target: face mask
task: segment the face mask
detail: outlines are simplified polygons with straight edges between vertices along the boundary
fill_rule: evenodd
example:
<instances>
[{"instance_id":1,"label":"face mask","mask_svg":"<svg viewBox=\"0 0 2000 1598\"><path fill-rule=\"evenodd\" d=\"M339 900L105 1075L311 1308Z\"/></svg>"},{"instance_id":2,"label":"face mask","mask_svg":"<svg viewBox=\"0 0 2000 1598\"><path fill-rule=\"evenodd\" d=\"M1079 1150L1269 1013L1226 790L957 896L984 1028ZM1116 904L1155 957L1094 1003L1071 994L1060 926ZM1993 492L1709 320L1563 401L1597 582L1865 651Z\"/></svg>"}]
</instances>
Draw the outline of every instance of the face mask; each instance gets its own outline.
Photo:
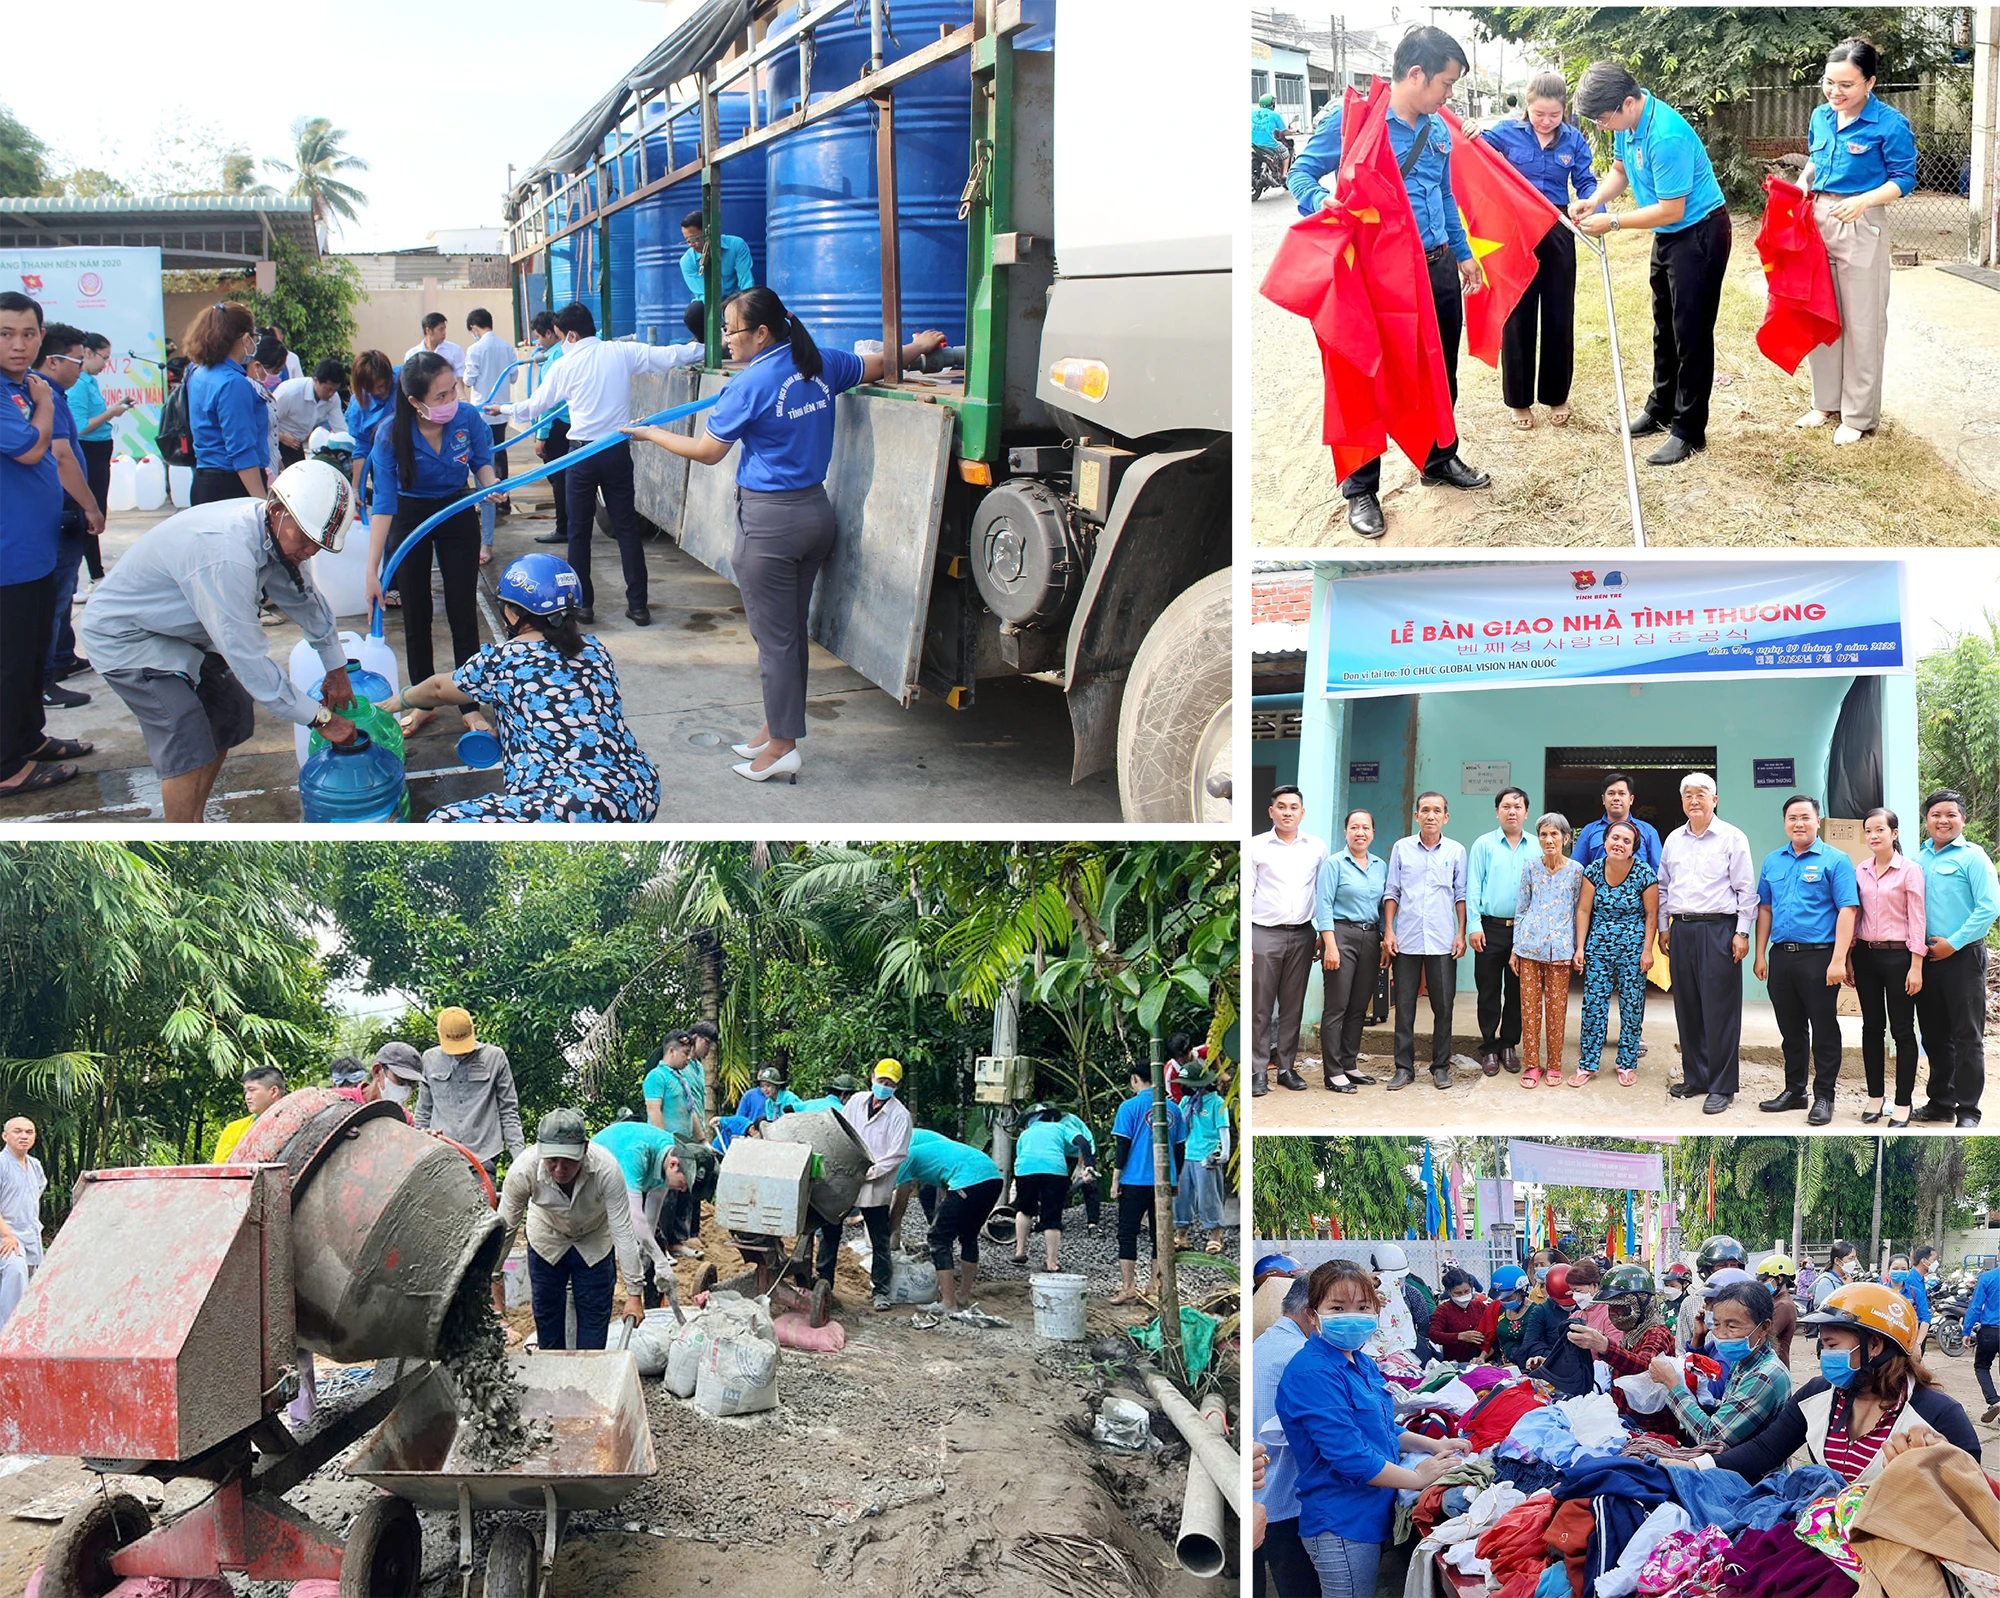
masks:
<instances>
[{"instance_id":1,"label":"face mask","mask_svg":"<svg viewBox=\"0 0 2000 1598\"><path fill-rule=\"evenodd\" d=\"M1539 1283L1544 1283L1549 1273L1549 1267L1538 1267L1535 1271L1535 1280Z\"/></svg>"},{"instance_id":2,"label":"face mask","mask_svg":"<svg viewBox=\"0 0 2000 1598\"><path fill-rule=\"evenodd\" d=\"M1732 1364L1746 1358L1752 1346L1747 1338L1716 1339L1717 1356L1724 1362Z\"/></svg>"},{"instance_id":3,"label":"face mask","mask_svg":"<svg viewBox=\"0 0 2000 1598\"><path fill-rule=\"evenodd\" d=\"M411 1086L401 1082L392 1082L384 1085L381 1097L393 1103L402 1104L408 1101L412 1092Z\"/></svg>"},{"instance_id":4,"label":"face mask","mask_svg":"<svg viewBox=\"0 0 2000 1598\"><path fill-rule=\"evenodd\" d=\"M1469 1306L1473 1299L1474 1295L1469 1293L1455 1293L1450 1296L1453 1304L1461 1308Z\"/></svg>"},{"instance_id":5,"label":"face mask","mask_svg":"<svg viewBox=\"0 0 2000 1598\"><path fill-rule=\"evenodd\" d=\"M1510 1314L1518 1314L1525 1306L1525 1299L1515 1296L1508 1296L1501 1300L1503 1309Z\"/></svg>"},{"instance_id":6,"label":"face mask","mask_svg":"<svg viewBox=\"0 0 2000 1598\"><path fill-rule=\"evenodd\" d=\"M886 1101L894 1096L896 1090L894 1084L883 1082L877 1082L872 1085L872 1095L878 1100Z\"/></svg>"},{"instance_id":7,"label":"face mask","mask_svg":"<svg viewBox=\"0 0 2000 1598\"><path fill-rule=\"evenodd\" d=\"M434 424L443 425L453 420L456 414L457 406L455 402L442 405L422 407L426 418Z\"/></svg>"},{"instance_id":8,"label":"face mask","mask_svg":"<svg viewBox=\"0 0 2000 1598\"><path fill-rule=\"evenodd\" d=\"M1831 1386L1837 1389L1845 1389L1855 1380L1857 1373L1851 1353L1845 1350L1837 1352L1822 1352L1819 1357L1819 1366L1821 1374Z\"/></svg>"},{"instance_id":9,"label":"face mask","mask_svg":"<svg viewBox=\"0 0 2000 1598\"><path fill-rule=\"evenodd\" d=\"M1622 1330L1627 1330L1638 1324L1641 1317L1640 1311L1636 1308L1622 1305L1613 1305L1608 1308L1609 1317L1613 1325Z\"/></svg>"},{"instance_id":10,"label":"face mask","mask_svg":"<svg viewBox=\"0 0 2000 1598\"><path fill-rule=\"evenodd\" d=\"M1351 1351L1360 1349L1374 1332L1377 1325L1376 1318L1370 1314L1324 1314L1320 1320L1320 1336L1340 1350Z\"/></svg>"},{"instance_id":11,"label":"face mask","mask_svg":"<svg viewBox=\"0 0 2000 1598\"><path fill-rule=\"evenodd\" d=\"M1907 1270L1891 1271L1892 1282L1899 1286L1906 1283L1910 1274Z\"/></svg>"},{"instance_id":12,"label":"face mask","mask_svg":"<svg viewBox=\"0 0 2000 1598\"><path fill-rule=\"evenodd\" d=\"M1583 1309L1590 1307L1595 1301L1595 1293L1588 1291L1577 1291L1572 1295L1576 1308Z\"/></svg>"}]
</instances>

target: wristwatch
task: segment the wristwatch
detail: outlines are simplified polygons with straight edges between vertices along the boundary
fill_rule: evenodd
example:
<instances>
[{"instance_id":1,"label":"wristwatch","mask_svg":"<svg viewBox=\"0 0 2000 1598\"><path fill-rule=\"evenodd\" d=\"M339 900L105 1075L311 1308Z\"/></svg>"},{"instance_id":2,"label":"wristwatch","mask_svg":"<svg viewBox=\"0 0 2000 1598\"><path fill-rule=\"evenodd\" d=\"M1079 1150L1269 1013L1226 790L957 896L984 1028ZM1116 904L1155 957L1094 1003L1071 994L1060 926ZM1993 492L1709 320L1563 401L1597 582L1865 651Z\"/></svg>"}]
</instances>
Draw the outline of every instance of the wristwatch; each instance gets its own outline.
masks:
<instances>
[{"instance_id":1,"label":"wristwatch","mask_svg":"<svg viewBox=\"0 0 2000 1598\"><path fill-rule=\"evenodd\" d=\"M332 712L322 704L316 710L311 724L316 728L324 727L334 718Z\"/></svg>"}]
</instances>

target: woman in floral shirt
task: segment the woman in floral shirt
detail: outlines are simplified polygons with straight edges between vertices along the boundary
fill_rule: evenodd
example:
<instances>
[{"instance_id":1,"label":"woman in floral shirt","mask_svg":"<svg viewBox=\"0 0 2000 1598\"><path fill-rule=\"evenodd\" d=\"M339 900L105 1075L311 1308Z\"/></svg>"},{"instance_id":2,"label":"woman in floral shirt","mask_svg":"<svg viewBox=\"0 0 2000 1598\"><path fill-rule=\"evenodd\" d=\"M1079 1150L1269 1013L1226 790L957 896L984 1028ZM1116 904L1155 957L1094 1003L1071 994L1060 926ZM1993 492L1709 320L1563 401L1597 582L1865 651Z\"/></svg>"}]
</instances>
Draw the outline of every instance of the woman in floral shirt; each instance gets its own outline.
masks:
<instances>
[{"instance_id":1,"label":"woman in floral shirt","mask_svg":"<svg viewBox=\"0 0 2000 1598\"><path fill-rule=\"evenodd\" d=\"M1574 832L1564 815L1550 811L1539 819L1536 830L1542 854L1522 868L1510 965L1520 979L1522 998L1522 1087L1532 1089L1541 1082L1545 1071L1551 1082L1560 1080L1569 983L1575 949L1575 914L1583 884L1583 868L1566 856Z\"/></svg>"}]
</instances>

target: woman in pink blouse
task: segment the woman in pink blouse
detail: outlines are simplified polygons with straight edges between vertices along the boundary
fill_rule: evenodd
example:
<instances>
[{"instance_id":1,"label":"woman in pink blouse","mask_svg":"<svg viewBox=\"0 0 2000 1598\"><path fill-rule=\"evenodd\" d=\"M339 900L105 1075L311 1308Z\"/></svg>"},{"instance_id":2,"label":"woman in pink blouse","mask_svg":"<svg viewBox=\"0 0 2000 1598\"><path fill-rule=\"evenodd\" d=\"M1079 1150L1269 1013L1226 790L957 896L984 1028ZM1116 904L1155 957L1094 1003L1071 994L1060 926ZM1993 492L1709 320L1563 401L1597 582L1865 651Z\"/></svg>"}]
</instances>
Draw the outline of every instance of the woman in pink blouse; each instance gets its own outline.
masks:
<instances>
[{"instance_id":1,"label":"woman in pink blouse","mask_svg":"<svg viewBox=\"0 0 2000 1598\"><path fill-rule=\"evenodd\" d=\"M1920 867L1900 852L1897 815L1879 806L1864 816L1864 835L1872 856L1855 868L1860 906L1844 981L1856 990L1863 1015L1863 1060L1870 1106L1860 1119L1871 1124L1880 1120L1883 1112L1886 1032L1894 1035L1897 1052L1893 1129L1908 1125L1918 1058L1914 1000L1922 985L1926 943L1924 879Z\"/></svg>"}]
</instances>

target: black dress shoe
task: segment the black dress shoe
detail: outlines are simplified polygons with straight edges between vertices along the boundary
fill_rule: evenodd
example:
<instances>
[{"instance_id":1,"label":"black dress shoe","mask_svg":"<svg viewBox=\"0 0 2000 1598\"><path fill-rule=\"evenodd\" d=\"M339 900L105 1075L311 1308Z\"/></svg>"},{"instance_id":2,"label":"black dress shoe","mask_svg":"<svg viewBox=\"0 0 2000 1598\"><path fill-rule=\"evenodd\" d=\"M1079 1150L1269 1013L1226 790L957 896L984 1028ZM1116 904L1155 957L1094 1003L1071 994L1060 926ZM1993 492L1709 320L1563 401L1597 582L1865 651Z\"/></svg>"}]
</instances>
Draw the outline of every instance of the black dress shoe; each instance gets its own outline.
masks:
<instances>
[{"instance_id":1,"label":"black dress shoe","mask_svg":"<svg viewBox=\"0 0 2000 1598\"><path fill-rule=\"evenodd\" d=\"M1348 500L1348 523L1351 531L1364 538L1380 538L1386 530L1386 520L1378 497L1372 493Z\"/></svg>"},{"instance_id":2,"label":"black dress shoe","mask_svg":"<svg viewBox=\"0 0 2000 1598\"><path fill-rule=\"evenodd\" d=\"M1955 1124L1958 1129L1973 1128L1979 1126L1981 1118L1978 1111L1966 1109L1961 1109L1957 1115Z\"/></svg>"},{"instance_id":3,"label":"black dress shoe","mask_svg":"<svg viewBox=\"0 0 2000 1598\"><path fill-rule=\"evenodd\" d=\"M1715 1115L1723 1113L1729 1109L1733 1096L1721 1093L1711 1093L1704 1099L1702 1110L1704 1114Z\"/></svg>"},{"instance_id":4,"label":"black dress shoe","mask_svg":"<svg viewBox=\"0 0 2000 1598\"><path fill-rule=\"evenodd\" d=\"M1252 1093L1253 1098L1258 1097L1268 1096L1270 1089L1267 1081L1253 1082Z\"/></svg>"},{"instance_id":5,"label":"black dress shoe","mask_svg":"<svg viewBox=\"0 0 2000 1598\"><path fill-rule=\"evenodd\" d=\"M1350 1070L1345 1073L1349 1082L1360 1086L1374 1085L1377 1079L1354 1070Z\"/></svg>"},{"instance_id":6,"label":"black dress shoe","mask_svg":"<svg viewBox=\"0 0 2000 1598\"><path fill-rule=\"evenodd\" d=\"M1677 464L1695 454L1698 447L1677 436L1670 436L1662 445L1646 457L1649 464L1660 466Z\"/></svg>"},{"instance_id":7,"label":"black dress shoe","mask_svg":"<svg viewBox=\"0 0 2000 1598\"><path fill-rule=\"evenodd\" d=\"M1917 1122L1946 1123L1954 1123L1957 1113L1955 1107L1933 1099L1915 1111L1910 1119Z\"/></svg>"},{"instance_id":8,"label":"black dress shoe","mask_svg":"<svg viewBox=\"0 0 2000 1598\"><path fill-rule=\"evenodd\" d=\"M1830 1123L1833 1113L1833 1101L1829 1098L1814 1098L1806 1123L1810 1126L1823 1126Z\"/></svg>"},{"instance_id":9,"label":"black dress shoe","mask_svg":"<svg viewBox=\"0 0 2000 1598\"><path fill-rule=\"evenodd\" d=\"M1391 1078L1384 1091L1398 1091L1413 1084L1414 1080L1414 1071L1409 1069L1399 1067L1394 1070Z\"/></svg>"},{"instance_id":10,"label":"black dress shoe","mask_svg":"<svg viewBox=\"0 0 2000 1598\"><path fill-rule=\"evenodd\" d=\"M1697 1096L1697 1091L1684 1081L1669 1084L1666 1091L1671 1098L1682 1099Z\"/></svg>"},{"instance_id":11,"label":"black dress shoe","mask_svg":"<svg viewBox=\"0 0 2000 1598\"><path fill-rule=\"evenodd\" d=\"M1502 1048L1501 1055L1503 1069L1512 1074L1518 1074L1521 1068L1518 1052L1513 1046L1507 1046Z\"/></svg>"},{"instance_id":12,"label":"black dress shoe","mask_svg":"<svg viewBox=\"0 0 2000 1598\"><path fill-rule=\"evenodd\" d=\"M1630 437L1640 437L1664 431L1664 424L1645 411L1629 422L1627 430Z\"/></svg>"},{"instance_id":13,"label":"black dress shoe","mask_svg":"<svg viewBox=\"0 0 2000 1598\"><path fill-rule=\"evenodd\" d=\"M578 608L577 613L577 621L583 625L593 625L596 619L593 607L586 605Z\"/></svg>"},{"instance_id":14,"label":"black dress shoe","mask_svg":"<svg viewBox=\"0 0 2000 1598\"><path fill-rule=\"evenodd\" d=\"M567 533L551 531L534 535L533 542L544 545L552 545L567 544Z\"/></svg>"},{"instance_id":15,"label":"black dress shoe","mask_svg":"<svg viewBox=\"0 0 2000 1598\"><path fill-rule=\"evenodd\" d=\"M1481 1052L1480 1061L1482 1073L1486 1076L1497 1076L1500 1072L1501 1066L1500 1057L1497 1049L1488 1049Z\"/></svg>"},{"instance_id":16,"label":"black dress shoe","mask_svg":"<svg viewBox=\"0 0 2000 1598\"><path fill-rule=\"evenodd\" d=\"M652 621L650 610L647 605L628 606L625 613L627 618L632 621L638 626L643 627L651 625Z\"/></svg>"},{"instance_id":17,"label":"black dress shoe","mask_svg":"<svg viewBox=\"0 0 2000 1598\"><path fill-rule=\"evenodd\" d=\"M1777 1113L1808 1109L1808 1100L1803 1092L1786 1091L1773 1098L1758 1103L1758 1107L1762 1112Z\"/></svg>"},{"instance_id":18,"label":"black dress shoe","mask_svg":"<svg viewBox=\"0 0 2000 1598\"><path fill-rule=\"evenodd\" d=\"M1449 1066L1437 1066L1432 1068L1431 1074L1434 1085L1438 1090L1448 1090L1451 1085L1451 1072Z\"/></svg>"},{"instance_id":19,"label":"black dress shoe","mask_svg":"<svg viewBox=\"0 0 2000 1598\"><path fill-rule=\"evenodd\" d=\"M1469 467L1454 454L1424 471L1420 480L1423 486L1449 486L1465 490L1483 489L1490 486L1490 475Z\"/></svg>"},{"instance_id":20,"label":"black dress shoe","mask_svg":"<svg viewBox=\"0 0 2000 1598\"><path fill-rule=\"evenodd\" d=\"M1324 1084L1328 1089L1337 1093L1350 1094L1359 1091L1351 1080L1344 1082L1336 1082L1328 1078Z\"/></svg>"},{"instance_id":21,"label":"black dress shoe","mask_svg":"<svg viewBox=\"0 0 2000 1598\"><path fill-rule=\"evenodd\" d=\"M1306 1091L1308 1085L1295 1069L1278 1072L1278 1081L1281 1086L1294 1091Z\"/></svg>"}]
</instances>

